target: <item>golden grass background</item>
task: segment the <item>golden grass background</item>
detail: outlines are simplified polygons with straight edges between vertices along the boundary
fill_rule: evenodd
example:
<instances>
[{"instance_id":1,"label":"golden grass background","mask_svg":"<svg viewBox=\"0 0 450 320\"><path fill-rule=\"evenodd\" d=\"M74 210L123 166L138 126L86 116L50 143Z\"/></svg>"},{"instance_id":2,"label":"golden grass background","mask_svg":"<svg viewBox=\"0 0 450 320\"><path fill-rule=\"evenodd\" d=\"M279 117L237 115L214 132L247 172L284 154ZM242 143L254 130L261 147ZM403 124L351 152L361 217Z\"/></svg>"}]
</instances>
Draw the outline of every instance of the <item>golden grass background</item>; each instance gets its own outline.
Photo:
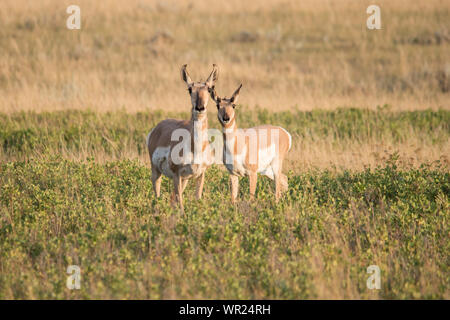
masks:
<instances>
[{"instance_id":1,"label":"golden grass background","mask_svg":"<svg viewBox=\"0 0 450 320\"><path fill-rule=\"evenodd\" d=\"M373 299L449 298L447 219L449 210L447 182L450 150L450 2L442 0L340 1L299 0L157 1L129 0L0 0L0 262L0 299L122 298L320 298ZM185 193L188 215L182 216L169 206L170 189L164 177L163 199L155 200L151 190L149 163L144 144L148 131L165 116L188 117L191 106L185 84L180 79L179 68L187 62L192 79L206 78L215 62L220 67L217 93L228 96L242 82L237 124L252 125L266 122L285 126L293 133L293 146L283 168L291 176L291 196L278 206L271 202L268 180L259 179L258 201L249 201L246 182L237 208L229 205L227 188L228 174L213 167L208 170L203 201L194 201L192 186ZM82 291L73 293L65 289L66 266L73 263L83 266ZM375 262L382 268L384 290L373 292L366 290L367 266ZM366 29L366 8L373 3L381 7L382 30ZM81 6L82 30L66 29L67 7L73 3ZM404 170L440 160L439 173L426 169ZM209 103L210 128L219 128L214 104ZM388 166L398 154L398 171ZM385 166L372 172L362 170L367 167ZM277 111L294 111L287 115Z\"/></svg>"},{"instance_id":2,"label":"golden grass background","mask_svg":"<svg viewBox=\"0 0 450 320\"><path fill-rule=\"evenodd\" d=\"M22 110L45 111L76 109L89 109L100 112L119 110L130 112L158 110L185 112L190 108L189 96L179 74L180 65L187 63L193 80L206 79L214 62L221 68L217 88L220 95L230 95L239 83L243 83L240 101L243 109L294 110L333 109L340 107L374 108L388 104L392 110L450 109L450 2L435 0L403 1L376 1L381 9L382 30L366 29L367 8L373 1L220 1L150 1L134 0L76 1L81 8L82 30L66 29L67 7L72 1L44 0L40 1L6 0L0 6L0 112L8 113ZM294 137L294 147L289 156L288 169L326 168L332 166L357 169L382 163L390 153L398 151L403 162L418 164L439 159L450 154L450 143L431 145L413 133L407 142L381 141L336 143L329 140L308 141ZM210 102L210 117L215 118L215 109ZM100 153L94 155L96 159L106 158ZM137 154L131 152L127 157L136 158ZM74 155L67 158L78 158L83 155Z\"/></svg>"},{"instance_id":3,"label":"golden grass background","mask_svg":"<svg viewBox=\"0 0 450 320\"><path fill-rule=\"evenodd\" d=\"M243 83L241 103L250 108L258 106L272 110L331 108L350 106L374 108L388 103L398 110L449 108L450 72L450 2L437 0L397 1L376 1L381 9L382 30L366 29L367 8L374 1L267 1L153 1L133 0L75 1L81 8L82 30L66 29L67 7L74 1L44 0L37 1L17 0L3 0L0 6L0 111L80 109L90 108L99 111L125 109L130 112L151 109L183 111L189 107L189 100L179 74L179 67L187 62L193 79L206 78L213 62L220 66L220 78L217 87L219 93L228 96L239 83Z\"/></svg>"}]
</instances>

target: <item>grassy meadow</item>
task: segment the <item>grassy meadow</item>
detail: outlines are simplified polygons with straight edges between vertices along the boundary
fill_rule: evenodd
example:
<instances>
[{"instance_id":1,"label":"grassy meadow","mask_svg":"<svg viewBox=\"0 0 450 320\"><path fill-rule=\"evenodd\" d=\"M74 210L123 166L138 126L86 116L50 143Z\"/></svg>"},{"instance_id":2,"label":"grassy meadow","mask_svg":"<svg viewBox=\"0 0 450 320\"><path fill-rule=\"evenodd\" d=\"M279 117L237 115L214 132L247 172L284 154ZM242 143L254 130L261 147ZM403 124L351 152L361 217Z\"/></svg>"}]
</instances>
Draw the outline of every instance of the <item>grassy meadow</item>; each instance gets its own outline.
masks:
<instances>
[{"instance_id":1,"label":"grassy meadow","mask_svg":"<svg viewBox=\"0 0 450 320\"><path fill-rule=\"evenodd\" d=\"M230 205L229 194L222 191L228 180L228 174L214 167L207 172L205 196L201 201L194 201L192 186L187 187L186 215L182 216L168 204L169 196L165 191L161 200L156 200L152 194L149 169L135 161L123 160L101 164L91 161L80 163L55 156L46 161L38 160L2 163L0 177L2 222L0 230L0 299L56 299L89 298L110 299L175 299L179 298L230 299L396 298L449 298L448 251L449 173L439 168L422 167L405 171L397 168L393 159L385 167L356 173L348 172L311 171L296 175L290 172L289 191L279 204L275 204L269 182L261 179L258 184L258 202L250 201L243 191L237 207ZM68 290L65 286L67 265L81 266L81 290ZM376 264L381 268L381 289L372 291L366 288L367 266ZM242 191L248 186L248 181L241 181ZM162 189L167 190L168 182L165 178Z\"/></svg>"},{"instance_id":2,"label":"grassy meadow","mask_svg":"<svg viewBox=\"0 0 450 320\"><path fill-rule=\"evenodd\" d=\"M242 81L242 100L253 108L261 107L273 110L291 110L333 109L342 106L355 106L375 109L377 105L389 104L400 110L449 108L450 76L450 2L443 0L382 0L375 3L381 7L382 30L368 30L366 8L374 2L367 0L301 0L204 1L82 0L75 1L81 8L82 30L66 30L66 8L75 3L70 0L3 0L0 6L0 111L34 110L91 109L99 111L125 109L131 112L158 109L183 112L188 102L185 87L180 79L180 67L187 62L193 80L207 77L213 63L219 64L220 72L217 88L219 95L230 95Z\"/></svg>"},{"instance_id":3,"label":"grassy meadow","mask_svg":"<svg viewBox=\"0 0 450 320\"><path fill-rule=\"evenodd\" d=\"M67 6L75 2L54 0L3 0L0 5L0 299L450 299L449 241L450 185L450 3L441 0L377 1L381 9L382 30L366 29L366 9L373 1L314 1L274 0L213 2L209 1L79 0L82 20L81 30L67 30ZM230 202L228 174L220 164L207 170L203 200L195 200L192 181L185 191L185 216L169 204L171 188L168 178L163 178L161 199L154 198L145 136L158 122L169 117L187 119L190 115L190 99L178 70L186 62L193 80L206 79L213 63L219 64L218 94L228 96L243 82L237 113L237 126L246 127L267 123L283 126L292 134L293 144L283 167L289 178L289 189L278 204L274 200L272 181L260 177L255 202L249 198L248 179L240 179L239 201L233 206ZM81 290L66 289L67 266L78 265L81 269ZM381 272L381 290L369 290L366 285L369 265L379 265ZM214 103L208 102L209 128L219 128Z\"/></svg>"},{"instance_id":4,"label":"grassy meadow","mask_svg":"<svg viewBox=\"0 0 450 320\"><path fill-rule=\"evenodd\" d=\"M156 200L152 190L148 157L144 143L147 130L161 119L171 116L182 118L188 114L143 113L75 111L38 113L24 112L2 116L0 135L2 148L0 174L0 298L57 298L150 298L154 299L199 298L291 299L308 298L449 298L448 241L448 226L450 183L448 156L450 128L450 111L406 111L339 109L334 111L290 112L271 113L267 111L239 113L239 123L246 126L264 122L281 124L291 132L295 143L285 166L289 177L289 190L278 204L274 202L272 182L265 178L259 179L256 203L248 198L248 179L241 179L240 200L236 206L229 204L228 173L216 165L207 171L204 198L199 201L194 199L192 182L185 192L185 216L169 204L171 187L164 177L162 199ZM365 163L359 154L360 164L354 167L340 164L339 155L327 157L328 169L313 165L302 158L303 148L318 151L324 145L319 141L326 141L334 154L349 144L356 149L371 149L373 142L393 146L393 150L368 156L373 163ZM79 265L82 270L82 290L69 291L65 286L67 265ZM366 267L377 264L382 271L382 289L374 292L366 288ZM422 163L403 155L401 147L413 141L424 149ZM210 115L211 127L217 127L216 120ZM351 155L355 162L359 155Z\"/></svg>"}]
</instances>

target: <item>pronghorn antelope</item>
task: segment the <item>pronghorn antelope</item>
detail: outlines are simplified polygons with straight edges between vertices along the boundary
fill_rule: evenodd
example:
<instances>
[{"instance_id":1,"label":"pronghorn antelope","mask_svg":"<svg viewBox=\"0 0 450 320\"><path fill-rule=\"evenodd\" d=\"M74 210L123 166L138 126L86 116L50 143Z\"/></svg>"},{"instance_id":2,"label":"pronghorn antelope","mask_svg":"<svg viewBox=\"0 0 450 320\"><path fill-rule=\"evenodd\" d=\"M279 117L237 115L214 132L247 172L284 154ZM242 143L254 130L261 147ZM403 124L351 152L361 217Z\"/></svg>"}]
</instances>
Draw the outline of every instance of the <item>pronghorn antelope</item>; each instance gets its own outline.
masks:
<instances>
[{"instance_id":1,"label":"pronghorn antelope","mask_svg":"<svg viewBox=\"0 0 450 320\"><path fill-rule=\"evenodd\" d=\"M219 122L221 122L224 142L223 162L230 173L231 191L232 202L234 203L238 194L238 176L249 176L250 188L250 194L253 199L255 193L258 173L265 175L275 181L275 197L278 202L282 192L288 189L287 178L282 172L282 166L284 158L291 147L292 141L291 135L283 128L277 126L267 125L263 125L243 130L237 128L235 116L235 108L242 83L230 98L221 98L215 93L214 87L210 92L211 96L217 105Z\"/></svg>"},{"instance_id":2,"label":"pronghorn antelope","mask_svg":"<svg viewBox=\"0 0 450 320\"><path fill-rule=\"evenodd\" d=\"M174 187L174 191L172 195L172 202L176 198L178 201L182 212L184 212L183 199L182 194L187 184L189 178L198 178L197 185L196 195L199 200L202 195L205 171L211 160L209 157L200 158L200 161L193 161L192 153L196 150L201 151L202 156L208 154L209 147L207 131L207 112L206 108L209 97L209 91L213 89L218 77L218 70L216 65L213 65L213 69L206 82L196 82L192 81L186 69L187 65L184 65L181 70L182 79L187 85L191 99L192 107L190 120L183 120L167 119L162 121L148 134L147 143L152 169L152 181L154 190L156 197L160 197L161 175L163 174L173 179ZM184 154L177 152L177 146L180 136L177 132L187 132L189 139L186 144L189 146L190 154ZM185 161L175 161L178 155L191 160ZM176 141L172 141L175 136Z\"/></svg>"}]
</instances>

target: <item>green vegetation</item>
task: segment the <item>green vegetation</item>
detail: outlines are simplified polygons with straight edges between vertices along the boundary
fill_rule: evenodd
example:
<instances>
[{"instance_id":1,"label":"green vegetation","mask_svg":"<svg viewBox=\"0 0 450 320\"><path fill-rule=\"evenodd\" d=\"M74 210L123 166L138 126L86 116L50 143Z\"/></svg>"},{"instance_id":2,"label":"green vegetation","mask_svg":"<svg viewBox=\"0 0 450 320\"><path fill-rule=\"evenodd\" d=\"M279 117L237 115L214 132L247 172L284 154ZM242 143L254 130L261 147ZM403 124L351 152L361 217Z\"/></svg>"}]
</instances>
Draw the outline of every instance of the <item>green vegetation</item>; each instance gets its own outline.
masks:
<instances>
[{"instance_id":1,"label":"green vegetation","mask_svg":"<svg viewBox=\"0 0 450 320\"><path fill-rule=\"evenodd\" d=\"M53 157L47 161L32 160L2 164L0 168L0 298L279 298L448 298L449 279L448 260L449 256L448 225L450 182L449 173L439 168L432 169L428 166L404 171L397 169L394 157L385 167L356 173L306 172L299 175L290 175L289 191L279 204L275 204L269 179L259 179L257 202L248 200L248 181L243 178L239 204L235 208L230 204L227 189L228 174L214 166L207 173L205 196L201 201L194 200L193 186L189 185L186 194L186 216L169 205L168 181L164 178L162 199L156 200L151 189L150 170L137 162L128 160L99 164L91 160L80 163ZM366 268L374 263L382 269L382 289L374 293L366 288ZM71 291L65 287L67 265L80 265L82 272L81 291Z\"/></svg>"},{"instance_id":2,"label":"green vegetation","mask_svg":"<svg viewBox=\"0 0 450 320\"><path fill-rule=\"evenodd\" d=\"M391 112L387 107L375 111L352 109L328 111L270 113L266 111L250 112L241 107L238 120L241 127L264 123L283 125L294 135L294 147L289 154L290 165L285 170L289 177L289 190L278 204L274 202L272 182L265 177L258 180L257 201L249 200L247 179L242 179L238 204L234 207L229 200L228 173L217 165L207 171L203 200L195 200L192 181L185 192L185 216L170 205L170 183L163 178L162 199L155 199L151 184L148 157L144 142L147 132L161 119L169 117L188 117L189 113L175 114L156 112L129 114L125 112L99 113L88 111L72 111L45 113L22 112L0 116L0 299L49 298L274 298L449 298L449 213L450 177L446 158L438 159L432 151L428 161L412 166L403 165L394 149L388 160L380 160L375 166L359 167L298 169L295 165L306 155L303 148L323 148L323 141L344 149L354 144L359 148L365 148L373 143L390 144L399 149L412 144L412 149L439 150L442 155L448 154L450 111ZM68 265L79 265L82 273L81 290L67 290L66 285ZM372 264L381 268L381 290L366 289L367 269ZM210 114L210 126L218 128L215 114ZM334 159L332 152L323 157Z\"/></svg>"}]
</instances>

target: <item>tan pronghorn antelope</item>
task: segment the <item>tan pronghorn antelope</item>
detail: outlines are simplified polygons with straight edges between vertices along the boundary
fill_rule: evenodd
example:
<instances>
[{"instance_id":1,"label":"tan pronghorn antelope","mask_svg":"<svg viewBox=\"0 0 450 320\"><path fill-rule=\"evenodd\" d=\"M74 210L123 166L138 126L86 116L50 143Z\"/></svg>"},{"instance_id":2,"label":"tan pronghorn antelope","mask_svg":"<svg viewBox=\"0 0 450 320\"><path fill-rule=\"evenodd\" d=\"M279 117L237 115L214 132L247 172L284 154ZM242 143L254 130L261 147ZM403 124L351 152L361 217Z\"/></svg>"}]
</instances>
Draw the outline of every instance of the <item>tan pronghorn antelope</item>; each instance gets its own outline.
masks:
<instances>
[{"instance_id":1,"label":"tan pronghorn antelope","mask_svg":"<svg viewBox=\"0 0 450 320\"><path fill-rule=\"evenodd\" d=\"M210 93L218 108L218 118L222 126L223 137L224 141L223 149L223 161L230 174L231 190L231 194L232 202L234 203L238 194L238 176L249 176L250 188L250 194L253 199L255 193L257 182L257 174L259 173L267 176L275 181L275 198L278 201L283 191L288 190L287 178L282 172L282 166L284 158L291 147L292 141L291 135L283 128L277 126L267 125L263 125L247 129L238 129L236 124L235 113L235 108L242 83L230 98L220 98L213 87Z\"/></svg>"},{"instance_id":2,"label":"tan pronghorn antelope","mask_svg":"<svg viewBox=\"0 0 450 320\"><path fill-rule=\"evenodd\" d=\"M167 119L162 121L148 134L147 143L152 169L152 181L154 190L156 197L160 197L161 175L163 174L173 179L174 187L174 191L172 195L172 201L177 199L182 212L184 212L183 199L182 194L190 178L198 178L197 184L196 197L201 199L204 181L204 176L206 169L212 162L210 158L202 155L209 155L209 147L207 131L208 127L207 118L207 112L206 108L210 94L209 91L213 89L218 77L218 69L216 65L213 65L213 69L206 82L196 82L192 81L186 69L187 65L184 65L181 70L182 78L187 85L191 99L192 107L190 120L183 120ZM180 137L184 139L180 143Z\"/></svg>"}]
</instances>

